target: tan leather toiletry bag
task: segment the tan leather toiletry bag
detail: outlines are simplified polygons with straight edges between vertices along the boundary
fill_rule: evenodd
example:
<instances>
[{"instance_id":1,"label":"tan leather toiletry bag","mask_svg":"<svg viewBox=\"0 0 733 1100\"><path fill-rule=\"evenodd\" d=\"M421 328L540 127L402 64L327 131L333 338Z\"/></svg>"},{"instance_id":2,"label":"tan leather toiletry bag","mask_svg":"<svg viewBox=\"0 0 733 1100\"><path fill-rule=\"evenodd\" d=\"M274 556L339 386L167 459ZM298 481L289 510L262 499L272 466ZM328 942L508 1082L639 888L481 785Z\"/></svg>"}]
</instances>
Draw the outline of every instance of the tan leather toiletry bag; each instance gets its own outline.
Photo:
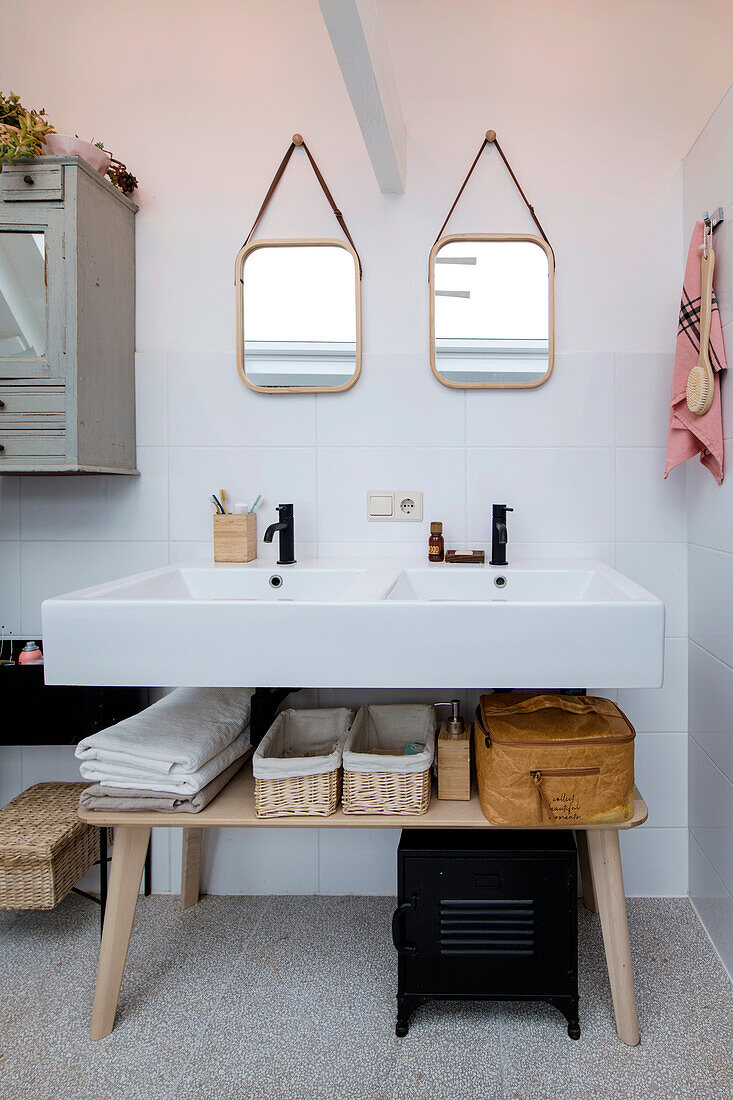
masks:
<instances>
[{"instance_id":1,"label":"tan leather toiletry bag","mask_svg":"<svg viewBox=\"0 0 733 1100\"><path fill-rule=\"evenodd\" d=\"M616 824L631 819L633 812L634 774L634 729L616 705L606 698L520 692L483 694L476 712L474 731L476 764L480 802L485 817L494 824L530 827L552 823L569 826L596 823Z\"/></svg>"}]
</instances>

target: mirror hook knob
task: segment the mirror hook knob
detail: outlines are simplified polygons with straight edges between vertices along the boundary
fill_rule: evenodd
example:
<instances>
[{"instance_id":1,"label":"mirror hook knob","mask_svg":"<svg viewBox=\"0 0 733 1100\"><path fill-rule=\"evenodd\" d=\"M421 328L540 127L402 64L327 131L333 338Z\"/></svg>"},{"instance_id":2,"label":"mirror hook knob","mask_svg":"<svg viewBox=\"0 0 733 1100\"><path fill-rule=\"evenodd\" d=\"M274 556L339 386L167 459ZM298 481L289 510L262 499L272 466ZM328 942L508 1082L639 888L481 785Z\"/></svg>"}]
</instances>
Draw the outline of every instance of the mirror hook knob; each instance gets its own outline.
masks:
<instances>
[{"instance_id":1,"label":"mirror hook knob","mask_svg":"<svg viewBox=\"0 0 733 1100\"><path fill-rule=\"evenodd\" d=\"M485 138L487 142L492 143L496 140L496 132L493 130L487 130L485 134Z\"/></svg>"},{"instance_id":2,"label":"mirror hook knob","mask_svg":"<svg viewBox=\"0 0 733 1100\"><path fill-rule=\"evenodd\" d=\"M302 135L298 133L294 133L292 137L292 143L297 146L301 146L304 142L304 139Z\"/></svg>"}]
</instances>

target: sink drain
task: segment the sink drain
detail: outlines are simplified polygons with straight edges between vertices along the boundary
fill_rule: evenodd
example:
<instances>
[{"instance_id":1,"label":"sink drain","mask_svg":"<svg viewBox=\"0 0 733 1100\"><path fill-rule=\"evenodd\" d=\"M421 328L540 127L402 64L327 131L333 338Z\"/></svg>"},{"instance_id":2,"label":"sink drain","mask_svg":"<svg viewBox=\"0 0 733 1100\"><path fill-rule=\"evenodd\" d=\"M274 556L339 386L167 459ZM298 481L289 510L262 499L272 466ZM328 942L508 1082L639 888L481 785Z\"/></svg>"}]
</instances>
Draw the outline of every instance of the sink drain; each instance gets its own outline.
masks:
<instances>
[{"instance_id":1,"label":"sink drain","mask_svg":"<svg viewBox=\"0 0 733 1100\"><path fill-rule=\"evenodd\" d=\"M494 578L494 585L498 588L502 589L507 585L507 579L504 575L500 575Z\"/></svg>"},{"instance_id":2,"label":"sink drain","mask_svg":"<svg viewBox=\"0 0 733 1100\"><path fill-rule=\"evenodd\" d=\"M283 579L280 575L274 574L269 579L269 585L274 589L279 589L283 583Z\"/></svg>"}]
</instances>

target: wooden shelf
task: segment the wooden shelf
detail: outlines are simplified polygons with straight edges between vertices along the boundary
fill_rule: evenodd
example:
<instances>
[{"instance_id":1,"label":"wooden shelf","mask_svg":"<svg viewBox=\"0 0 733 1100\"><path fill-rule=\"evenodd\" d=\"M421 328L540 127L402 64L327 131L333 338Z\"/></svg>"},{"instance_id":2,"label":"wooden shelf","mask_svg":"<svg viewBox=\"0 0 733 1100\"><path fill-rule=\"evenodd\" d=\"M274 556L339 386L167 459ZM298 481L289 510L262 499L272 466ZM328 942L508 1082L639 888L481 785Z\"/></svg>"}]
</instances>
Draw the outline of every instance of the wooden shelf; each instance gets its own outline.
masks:
<instances>
[{"instance_id":1,"label":"wooden shelf","mask_svg":"<svg viewBox=\"0 0 733 1100\"><path fill-rule=\"evenodd\" d=\"M254 808L254 783L251 764L247 763L242 770L206 808L197 814L148 811L136 812L111 812L80 808L79 815L83 821L96 826L121 826L212 828L260 827L264 828L375 829L506 828L489 823L483 816L475 787L470 802L438 800L435 784L428 812L422 815L346 815L341 808L328 817L296 816L276 818L257 818ZM590 829L630 829L647 821L648 809L640 793L635 790L634 815L626 823L589 825L582 828ZM550 824L536 827L553 829L573 827Z\"/></svg>"}]
</instances>

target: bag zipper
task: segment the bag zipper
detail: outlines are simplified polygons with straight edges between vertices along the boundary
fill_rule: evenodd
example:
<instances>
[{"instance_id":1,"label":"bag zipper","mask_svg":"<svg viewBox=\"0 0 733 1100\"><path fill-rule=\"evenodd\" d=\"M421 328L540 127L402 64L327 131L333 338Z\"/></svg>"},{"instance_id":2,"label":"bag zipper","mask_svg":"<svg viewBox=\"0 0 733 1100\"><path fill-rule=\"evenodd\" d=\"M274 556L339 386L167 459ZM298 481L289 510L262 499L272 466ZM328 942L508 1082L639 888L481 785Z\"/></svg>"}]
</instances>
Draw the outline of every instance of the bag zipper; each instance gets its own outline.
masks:
<instances>
[{"instance_id":1,"label":"bag zipper","mask_svg":"<svg viewBox=\"0 0 733 1100\"><path fill-rule=\"evenodd\" d=\"M544 806L551 821L556 820L551 804L542 786L543 777L563 777L593 775L600 775L600 767L583 767L581 768L530 769L530 774L537 790L540 801L540 821L542 817L542 807Z\"/></svg>"},{"instance_id":2,"label":"bag zipper","mask_svg":"<svg viewBox=\"0 0 733 1100\"><path fill-rule=\"evenodd\" d=\"M626 743L634 740L634 736L617 736L606 738L576 738L539 741L517 741L504 739L492 738L494 744L507 746L522 747L548 747L574 745L612 745Z\"/></svg>"},{"instance_id":3,"label":"bag zipper","mask_svg":"<svg viewBox=\"0 0 733 1100\"><path fill-rule=\"evenodd\" d=\"M492 739L495 744L509 746L550 747L554 746L583 744L584 745L616 745L630 742L635 739L636 732L622 711L618 711L618 715L625 721L631 732L627 735L608 738L575 738L540 741L520 741L492 738L490 731L484 722L481 704L476 709L475 720L485 734L485 742L487 748L491 747Z\"/></svg>"},{"instance_id":4,"label":"bag zipper","mask_svg":"<svg viewBox=\"0 0 733 1100\"><path fill-rule=\"evenodd\" d=\"M596 774L600 774L600 767L582 767L580 768L564 768L566 769L554 768L530 769L530 775L532 775L534 781L538 786L545 776L551 777L578 776Z\"/></svg>"},{"instance_id":5,"label":"bag zipper","mask_svg":"<svg viewBox=\"0 0 733 1100\"><path fill-rule=\"evenodd\" d=\"M539 741L521 741L492 737L479 714L477 716L478 723L485 735L486 746L490 747L491 743L504 746L519 747L531 747L546 748L558 746L577 745L616 745L630 742L635 739L635 732L625 735L606 738L599 737L587 738L570 738Z\"/></svg>"},{"instance_id":6,"label":"bag zipper","mask_svg":"<svg viewBox=\"0 0 733 1100\"><path fill-rule=\"evenodd\" d=\"M558 746L581 745L603 746L624 744L635 740L635 735L618 736L606 738L579 738L544 740L520 741L496 738L491 736L490 732L484 729L486 744L488 748L492 744L514 747L552 748Z\"/></svg>"}]
</instances>

